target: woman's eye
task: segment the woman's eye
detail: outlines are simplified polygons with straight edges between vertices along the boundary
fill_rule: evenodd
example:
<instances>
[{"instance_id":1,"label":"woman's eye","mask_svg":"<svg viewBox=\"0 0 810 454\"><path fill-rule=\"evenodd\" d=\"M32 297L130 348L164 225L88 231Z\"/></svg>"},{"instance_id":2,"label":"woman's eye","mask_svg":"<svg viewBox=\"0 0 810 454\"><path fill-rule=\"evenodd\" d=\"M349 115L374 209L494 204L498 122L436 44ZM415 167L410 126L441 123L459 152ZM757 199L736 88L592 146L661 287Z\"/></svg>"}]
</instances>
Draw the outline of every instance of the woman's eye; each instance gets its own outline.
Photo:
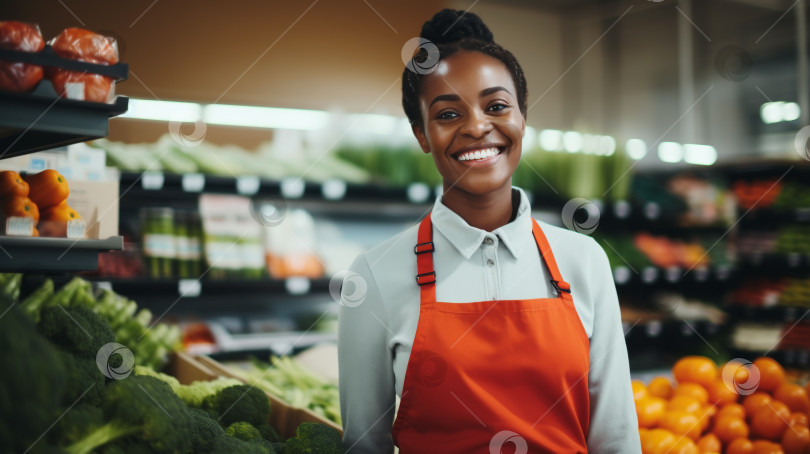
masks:
<instances>
[{"instance_id":1,"label":"woman's eye","mask_svg":"<svg viewBox=\"0 0 810 454\"><path fill-rule=\"evenodd\" d=\"M445 112L441 112L437 117L438 119L447 120L456 118L458 116L455 112L449 111Z\"/></svg>"},{"instance_id":2,"label":"woman's eye","mask_svg":"<svg viewBox=\"0 0 810 454\"><path fill-rule=\"evenodd\" d=\"M499 111L503 110L509 106L499 103L498 104L494 104L491 106L489 108L490 111Z\"/></svg>"}]
</instances>

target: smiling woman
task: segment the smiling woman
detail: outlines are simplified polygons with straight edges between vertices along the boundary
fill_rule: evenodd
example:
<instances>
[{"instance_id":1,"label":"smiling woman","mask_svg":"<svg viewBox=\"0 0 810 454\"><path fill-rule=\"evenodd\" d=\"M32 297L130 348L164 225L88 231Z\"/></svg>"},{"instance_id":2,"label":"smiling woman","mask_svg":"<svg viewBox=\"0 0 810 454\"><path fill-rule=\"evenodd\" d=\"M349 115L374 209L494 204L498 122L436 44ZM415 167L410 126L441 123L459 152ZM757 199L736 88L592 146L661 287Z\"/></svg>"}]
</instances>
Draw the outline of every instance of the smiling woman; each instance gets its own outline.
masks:
<instances>
[{"instance_id":1,"label":"smiling woman","mask_svg":"<svg viewBox=\"0 0 810 454\"><path fill-rule=\"evenodd\" d=\"M527 195L512 185L512 176L520 161L525 127L527 89L522 70L513 55L494 42L492 34L477 15L462 11L442 10L422 27L422 50L402 73L403 107L422 150L431 155L443 180L443 192L421 223L361 255L351 267L352 285L344 285L339 327L340 391L345 446L353 453L390 453L396 445L402 453L557 452L639 453L640 445L616 290L605 252L591 238L533 220ZM424 69L436 49L436 65ZM357 301L357 282L362 282L363 296ZM395 395L402 399L394 419Z\"/></svg>"}]
</instances>

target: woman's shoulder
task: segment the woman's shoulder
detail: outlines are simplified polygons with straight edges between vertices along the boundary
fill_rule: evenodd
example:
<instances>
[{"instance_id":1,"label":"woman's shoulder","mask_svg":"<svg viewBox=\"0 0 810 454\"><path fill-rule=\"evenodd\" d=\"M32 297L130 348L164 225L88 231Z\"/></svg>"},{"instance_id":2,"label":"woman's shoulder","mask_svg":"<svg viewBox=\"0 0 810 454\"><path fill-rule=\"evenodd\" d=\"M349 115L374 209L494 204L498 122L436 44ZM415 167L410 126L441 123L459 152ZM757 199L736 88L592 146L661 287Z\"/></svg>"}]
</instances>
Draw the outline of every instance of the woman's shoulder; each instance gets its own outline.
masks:
<instances>
[{"instance_id":1,"label":"woman's shoulder","mask_svg":"<svg viewBox=\"0 0 810 454\"><path fill-rule=\"evenodd\" d=\"M370 269L375 274L382 270L389 270L393 267L400 267L405 263L415 262L415 255L414 250L417 240L418 223L417 223L371 248L360 255L357 260L364 260Z\"/></svg>"},{"instance_id":2,"label":"woman's shoulder","mask_svg":"<svg viewBox=\"0 0 810 454\"><path fill-rule=\"evenodd\" d=\"M595 240L591 236L562 227L557 226L546 222L535 219L537 221L548 240L553 250L555 246L566 248L564 249L576 248L580 250L601 250L601 248Z\"/></svg>"}]
</instances>

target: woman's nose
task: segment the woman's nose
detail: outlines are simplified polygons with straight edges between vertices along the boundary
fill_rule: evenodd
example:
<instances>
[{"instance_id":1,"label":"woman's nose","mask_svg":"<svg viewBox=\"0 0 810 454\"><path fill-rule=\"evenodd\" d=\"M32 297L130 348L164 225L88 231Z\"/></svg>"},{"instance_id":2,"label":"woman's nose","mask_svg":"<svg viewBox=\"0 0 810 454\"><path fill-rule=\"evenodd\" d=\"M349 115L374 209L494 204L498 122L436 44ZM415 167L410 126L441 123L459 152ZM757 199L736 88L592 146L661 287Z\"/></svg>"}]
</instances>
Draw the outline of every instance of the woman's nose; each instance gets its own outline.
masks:
<instances>
[{"instance_id":1,"label":"woman's nose","mask_svg":"<svg viewBox=\"0 0 810 454\"><path fill-rule=\"evenodd\" d=\"M492 124L486 114L482 112L471 111L467 116L463 124L460 132L465 135L476 138L480 138L488 133L492 130Z\"/></svg>"}]
</instances>

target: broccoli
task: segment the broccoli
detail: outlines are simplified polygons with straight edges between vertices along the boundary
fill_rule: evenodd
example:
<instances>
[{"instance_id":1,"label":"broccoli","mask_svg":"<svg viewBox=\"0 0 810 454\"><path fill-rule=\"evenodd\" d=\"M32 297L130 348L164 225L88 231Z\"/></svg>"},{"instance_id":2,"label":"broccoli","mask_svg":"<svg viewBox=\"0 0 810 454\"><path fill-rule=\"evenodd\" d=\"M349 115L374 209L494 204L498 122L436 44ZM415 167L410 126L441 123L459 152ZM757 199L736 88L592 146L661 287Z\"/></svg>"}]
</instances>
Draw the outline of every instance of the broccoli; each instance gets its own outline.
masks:
<instances>
[{"instance_id":1,"label":"broccoli","mask_svg":"<svg viewBox=\"0 0 810 454\"><path fill-rule=\"evenodd\" d=\"M36 290L27 296L20 304L25 313L36 322L39 322L40 318L40 313L42 308L54 292L54 282L50 279L46 279L44 283Z\"/></svg>"},{"instance_id":2,"label":"broccoli","mask_svg":"<svg viewBox=\"0 0 810 454\"><path fill-rule=\"evenodd\" d=\"M10 306L0 303L0 346L0 415L0 452L54 452L50 447L46 447L46 440L38 439L60 415L62 411L60 404L63 398L65 389L64 379L65 369L59 354L55 347L38 334L34 322L16 306Z\"/></svg>"},{"instance_id":3,"label":"broccoli","mask_svg":"<svg viewBox=\"0 0 810 454\"><path fill-rule=\"evenodd\" d=\"M296 437L288 440L286 444L286 454L302 454L306 453L319 454L344 454L344 450L339 432L332 428L323 424L309 422L305 422L300 424L296 430Z\"/></svg>"},{"instance_id":4,"label":"broccoli","mask_svg":"<svg viewBox=\"0 0 810 454\"><path fill-rule=\"evenodd\" d=\"M151 452L164 453L182 453L190 450L193 442L194 426L193 417L183 402L178 398L167 384L155 378L135 375L122 380L113 381L106 387L104 415L106 423L71 445L66 450L71 454L87 454L108 443L118 439L131 436L146 444Z\"/></svg>"},{"instance_id":5,"label":"broccoli","mask_svg":"<svg viewBox=\"0 0 810 454\"><path fill-rule=\"evenodd\" d=\"M105 377L99 369L95 360L84 357L76 356L63 350L59 350L59 354L66 369L64 379L66 389L66 393L62 403L66 407L71 406L78 397L83 396L80 403L101 406L104 396Z\"/></svg>"},{"instance_id":6,"label":"broccoli","mask_svg":"<svg viewBox=\"0 0 810 454\"><path fill-rule=\"evenodd\" d=\"M274 428L267 423L257 426L257 427L263 438L271 442L280 442L284 441L282 437L278 434L275 428Z\"/></svg>"},{"instance_id":7,"label":"broccoli","mask_svg":"<svg viewBox=\"0 0 810 454\"><path fill-rule=\"evenodd\" d=\"M245 441L253 441L262 438L261 434L258 429L249 423L241 421L235 422L229 425L225 431L227 435Z\"/></svg>"},{"instance_id":8,"label":"broccoli","mask_svg":"<svg viewBox=\"0 0 810 454\"><path fill-rule=\"evenodd\" d=\"M193 447L195 452L200 451L210 451L217 439L225 437L225 430L203 410L195 408L190 408L189 411L193 418L194 424Z\"/></svg>"},{"instance_id":9,"label":"broccoli","mask_svg":"<svg viewBox=\"0 0 810 454\"><path fill-rule=\"evenodd\" d=\"M249 442L241 440L240 439L226 436L217 440L214 444L213 449L209 452L217 454L276 454L272 446L267 441L260 438L261 442Z\"/></svg>"},{"instance_id":10,"label":"broccoli","mask_svg":"<svg viewBox=\"0 0 810 454\"><path fill-rule=\"evenodd\" d=\"M235 422L243 421L255 426L259 426L267 422L270 414L270 403L266 394L259 389L249 385L240 384L222 389L212 396L207 397L203 403L203 409L207 410L212 417L216 416L221 424L226 427Z\"/></svg>"},{"instance_id":11,"label":"broccoli","mask_svg":"<svg viewBox=\"0 0 810 454\"><path fill-rule=\"evenodd\" d=\"M104 425L104 421L102 409L96 406L85 403L81 403L68 410L59 421L57 431L60 444L66 446L81 440L91 432Z\"/></svg>"},{"instance_id":12,"label":"broccoli","mask_svg":"<svg viewBox=\"0 0 810 454\"><path fill-rule=\"evenodd\" d=\"M71 307L53 306L42 309L39 327L40 332L54 343L79 356L95 360L98 351L103 345L115 341L115 337L107 322L100 316L87 307L81 306Z\"/></svg>"},{"instance_id":13,"label":"broccoli","mask_svg":"<svg viewBox=\"0 0 810 454\"><path fill-rule=\"evenodd\" d=\"M188 385L181 384L175 377L156 371L151 368L143 366L135 366L135 374L151 376L166 382L181 399L190 407L199 408L203 408L203 402L207 397L212 396L222 389L232 386L244 384L235 378L221 377L208 381L195 381Z\"/></svg>"}]
</instances>

